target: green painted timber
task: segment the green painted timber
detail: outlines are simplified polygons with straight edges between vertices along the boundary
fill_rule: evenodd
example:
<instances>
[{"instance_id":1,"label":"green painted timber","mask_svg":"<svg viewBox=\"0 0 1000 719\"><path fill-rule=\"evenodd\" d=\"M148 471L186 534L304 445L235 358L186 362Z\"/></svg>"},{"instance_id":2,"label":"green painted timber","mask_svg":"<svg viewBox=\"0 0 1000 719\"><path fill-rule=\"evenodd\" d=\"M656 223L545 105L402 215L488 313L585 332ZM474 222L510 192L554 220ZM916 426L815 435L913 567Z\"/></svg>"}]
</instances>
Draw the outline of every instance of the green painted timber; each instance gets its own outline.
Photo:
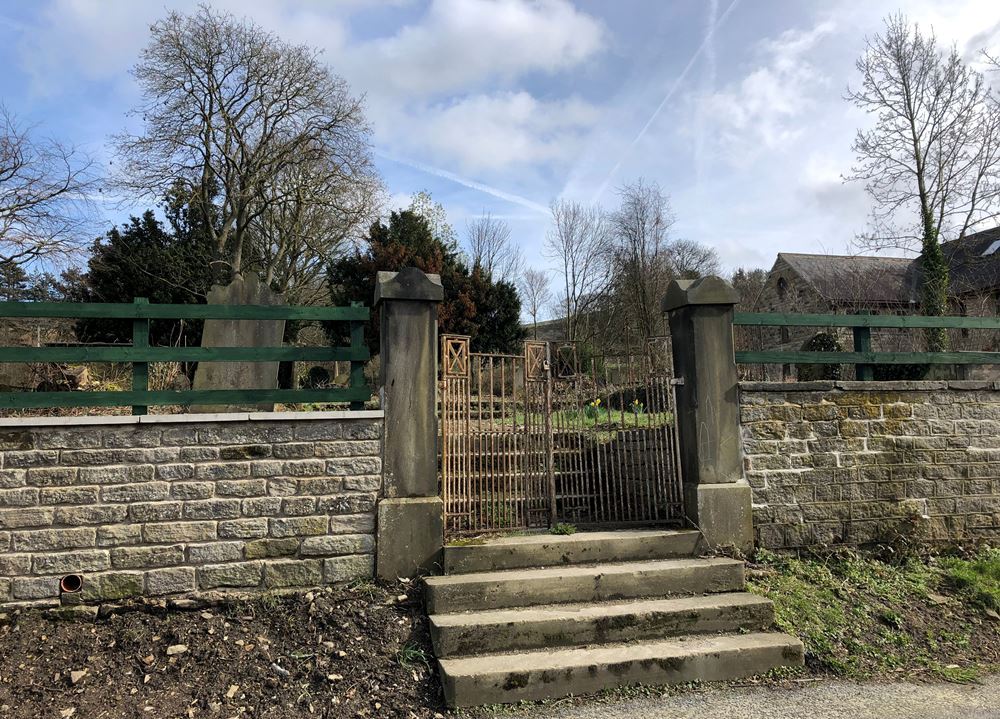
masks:
<instances>
[{"instance_id":1,"label":"green painted timber","mask_svg":"<svg viewBox=\"0 0 1000 719\"><path fill-rule=\"evenodd\" d=\"M1000 317L979 317L896 315L850 315L763 313L734 313L734 325L743 326L780 326L909 328L1000 329Z\"/></svg>"},{"instance_id":2,"label":"green painted timber","mask_svg":"<svg viewBox=\"0 0 1000 719\"><path fill-rule=\"evenodd\" d=\"M152 347L124 346L99 347L78 346L74 347L0 347L0 362L18 363L51 362L80 363L99 362L172 362L255 361L367 361L371 356L366 347Z\"/></svg>"},{"instance_id":3,"label":"green painted timber","mask_svg":"<svg viewBox=\"0 0 1000 719\"><path fill-rule=\"evenodd\" d=\"M149 319L134 319L132 330L132 344L133 348L140 350L149 348ZM148 392L148 362L142 361L133 361L132 366L133 373L132 384L132 390L140 392ZM144 405L133 405L132 410L132 415L146 415L148 407ZM148 298L134 298L134 304L138 306L148 304Z\"/></svg>"},{"instance_id":4,"label":"green painted timber","mask_svg":"<svg viewBox=\"0 0 1000 719\"><path fill-rule=\"evenodd\" d=\"M28 391L0 393L0 409L131 406L132 414L141 415L152 405L230 404L273 402L288 404L307 403L350 403L352 409L361 409L372 394L363 376L364 362L370 359L370 352L364 345L364 323L370 319L370 309L357 303L347 307L312 307L290 306L151 304L144 298L136 298L132 304L36 302L0 302L0 318L82 318L132 320L132 342L131 346L0 347L0 363L88 363L107 362L132 364L132 390L119 392L103 391L32 392ZM350 386L308 390L259 389L148 391L148 363L153 362L221 362L325 361L350 361ZM351 347L149 347L149 323L157 319L241 319L316 320L351 323Z\"/></svg>"},{"instance_id":5,"label":"green painted timber","mask_svg":"<svg viewBox=\"0 0 1000 719\"><path fill-rule=\"evenodd\" d=\"M736 362L746 364L913 364L940 364L993 365L1000 364L1000 352L819 352L797 351L739 351L735 353Z\"/></svg>"},{"instance_id":6,"label":"green painted timber","mask_svg":"<svg viewBox=\"0 0 1000 719\"><path fill-rule=\"evenodd\" d=\"M250 305L142 304L35 302L0 302L0 317L15 318L43 318L152 319L266 319L348 321L367 321L370 317L370 308L361 306L339 307L272 306Z\"/></svg>"},{"instance_id":7,"label":"green painted timber","mask_svg":"<svg viewBox=\"0 0 1000 719\"><path fill-rule=\"evenodd\" d=\"M241 404L271 402L288 404L303 403L345 403L364 402L370 398L371 392L368 387L347 387L313 390L251 389L231 390L193 390L171 391L116 391L14 392L0 393L0 407L10 409L73 407L147 406L162 405L220 404Z\"/></svg>"}]
</instances>

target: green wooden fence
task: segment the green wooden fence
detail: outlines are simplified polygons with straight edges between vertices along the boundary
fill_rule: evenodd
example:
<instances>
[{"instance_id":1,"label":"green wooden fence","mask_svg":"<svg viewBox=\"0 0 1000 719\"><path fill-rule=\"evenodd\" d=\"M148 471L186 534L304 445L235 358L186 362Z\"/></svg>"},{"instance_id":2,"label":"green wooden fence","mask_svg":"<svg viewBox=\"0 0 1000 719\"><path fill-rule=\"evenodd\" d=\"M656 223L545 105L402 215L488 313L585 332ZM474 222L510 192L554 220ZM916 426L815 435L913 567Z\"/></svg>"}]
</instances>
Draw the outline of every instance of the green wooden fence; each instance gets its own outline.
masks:
<instances>
[{"instance_id":1,"label":"green wooden fence","mask_svg":"<svg viewBox=\"0 0 1000 719\"><path fill-rule=\"evenodd\" d=\"M368 348L364 346L364 327L370 316L370 309L357 303L349 307L308 307L298 306L150 304L145 298L138 298L131 304L31 302L0 302L0 318L91 318L132 320L132 344L119 346L0 347L0 363L132 363L132 391L24 391L0 393L0 409L115 406L132 406L132 414L145 414L149 406L160 405L287 403L350 403L352 409L361 409L372 394L363 375L364 363L371 357ZM149 391L148 386L148 363L153 362L216 362L220 361L253 362L293 361L350 361L349 386L314 389L269 389L169 390ZM342 322L349 326L351 345L344 347L155 347L149 345L149 322L154 319L194 320L215 319L248 320L308 320Z\"/></svg>"},{"instance_id":2,"label":"green wooden fence","mask_svg":"<svg viewBox=\"0 0 1000 719\"><path fill-rule=\"evenodd\" d=\"M880 364L938 364L987 365L1000 364L1000 352L959 351L939 352L871 352L871 328L919 329L931 328L1000 330L1000 317L978 317L856 314L852 315L758 313L735 313L734 325L757 327L787 327L852 328L855 352L792 351L774 350L736 352L736 363L753 364L855 364L857 379L868 380L872 379L872 366Z\"/></svg>"}]
</instances>

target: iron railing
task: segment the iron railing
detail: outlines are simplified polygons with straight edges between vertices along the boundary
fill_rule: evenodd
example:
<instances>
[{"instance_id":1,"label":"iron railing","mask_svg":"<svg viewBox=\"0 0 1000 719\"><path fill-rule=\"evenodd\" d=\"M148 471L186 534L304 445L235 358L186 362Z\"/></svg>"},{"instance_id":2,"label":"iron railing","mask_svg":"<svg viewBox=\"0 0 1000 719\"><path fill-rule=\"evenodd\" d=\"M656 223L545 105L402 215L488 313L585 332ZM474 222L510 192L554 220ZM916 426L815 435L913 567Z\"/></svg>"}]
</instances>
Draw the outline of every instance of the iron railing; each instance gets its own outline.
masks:
<instances>
[{"instance_id":1,"label":"iron railing","mask_svg":"<svg viewBox=\"0 0 1000 719\"><path fill-rule=\"evenodd\" d=\"M364 378L364 364L371 356L364 342L364 327L370 316L370 309L359 304L346 307L150 304L142 297L131 303L0 302L0 318L132 319L132 344L117 346L0 346L0 363L130 363L132 367L132 390L112 391L20 391L0 393L0 409L131 406L133 414L145 414L149 406L163 405L287 403L350 403L352 409L361 409L372 393ZM314 389L249 388L200 390L148 390L148 368L150 362L272 362L276 361L350 361L349 385ZM349 327L350 345L335 347L186 347L149 345L149 322L155 319L190 320L306 320L346 323Z\"/></svg>"}]
</instances>

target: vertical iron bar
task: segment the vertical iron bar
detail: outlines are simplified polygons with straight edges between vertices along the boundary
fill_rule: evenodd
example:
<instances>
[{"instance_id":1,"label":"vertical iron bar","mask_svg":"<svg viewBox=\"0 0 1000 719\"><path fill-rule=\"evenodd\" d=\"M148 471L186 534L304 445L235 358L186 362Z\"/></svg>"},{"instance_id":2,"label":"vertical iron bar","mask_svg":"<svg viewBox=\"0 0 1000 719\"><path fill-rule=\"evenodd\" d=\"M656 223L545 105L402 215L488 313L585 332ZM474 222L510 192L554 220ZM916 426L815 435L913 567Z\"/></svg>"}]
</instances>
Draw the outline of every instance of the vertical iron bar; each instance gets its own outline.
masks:
<instances>
[{"instance_id":1,"label":"vertical iron bar","mask_svg":"<svg viewBox=\"0 0 1000 719\"><path fill-rule=\"evenodd\" d=\"M133 348L145 349L149 347L149 319L135 318L132 325L132 344ZM132 362L132 390L138 392L148 392L148 362ZM130 412L134 415L146 415L148 410L147 405L133 405ZM138 297L132 302L137 306L149 304L148 298Z\"/></svg>"}]
</instances>

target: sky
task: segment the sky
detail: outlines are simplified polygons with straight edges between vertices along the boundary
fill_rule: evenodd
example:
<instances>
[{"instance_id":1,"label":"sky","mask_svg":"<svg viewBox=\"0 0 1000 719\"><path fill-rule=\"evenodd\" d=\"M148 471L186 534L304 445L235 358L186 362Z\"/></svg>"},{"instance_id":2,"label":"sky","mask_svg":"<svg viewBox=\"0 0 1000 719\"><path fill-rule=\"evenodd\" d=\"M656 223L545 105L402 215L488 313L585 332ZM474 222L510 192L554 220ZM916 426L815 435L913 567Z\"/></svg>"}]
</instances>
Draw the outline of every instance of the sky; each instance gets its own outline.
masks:
<instances>
[{"instance_id":1,"label":"sky","mask_svg":"<svg viewBox=\"0 0 1000 719\"><path fill-rule=\"evenodd\" d=\"M848 86L859 82L854 65L868 35L879 32L884 15L900 10L974 62L982 48L1000 48L1000 1L979 0L536 0L215 0L212 6L249 18L287 40L321 48L323 60L364 99L373 131L373 152L394 207L407 206L412 193L427 189L444 207L461 238L468 223L485 212L508 222L528 266L551 267L541 248L550 223L548 204L558 197L613 207L621 184L641 178L656 182L669 195L677 218L674 235L715 247L727 272L739 266L770 268L777 252L851 253L853 237L864 229L870 205L861 186L841 179L851 171L853 133L869 119L843 99ZM140 122L127 112L140 101L130 70L148 39L148 26L171 9L192 10L189 0L0 0L0 97L8 110L41 133L81 147L105 167L111 160L109 137ZM101 221L107 225L124 220L129 210L103 204Z\"/></svg>"}]
</instances>

